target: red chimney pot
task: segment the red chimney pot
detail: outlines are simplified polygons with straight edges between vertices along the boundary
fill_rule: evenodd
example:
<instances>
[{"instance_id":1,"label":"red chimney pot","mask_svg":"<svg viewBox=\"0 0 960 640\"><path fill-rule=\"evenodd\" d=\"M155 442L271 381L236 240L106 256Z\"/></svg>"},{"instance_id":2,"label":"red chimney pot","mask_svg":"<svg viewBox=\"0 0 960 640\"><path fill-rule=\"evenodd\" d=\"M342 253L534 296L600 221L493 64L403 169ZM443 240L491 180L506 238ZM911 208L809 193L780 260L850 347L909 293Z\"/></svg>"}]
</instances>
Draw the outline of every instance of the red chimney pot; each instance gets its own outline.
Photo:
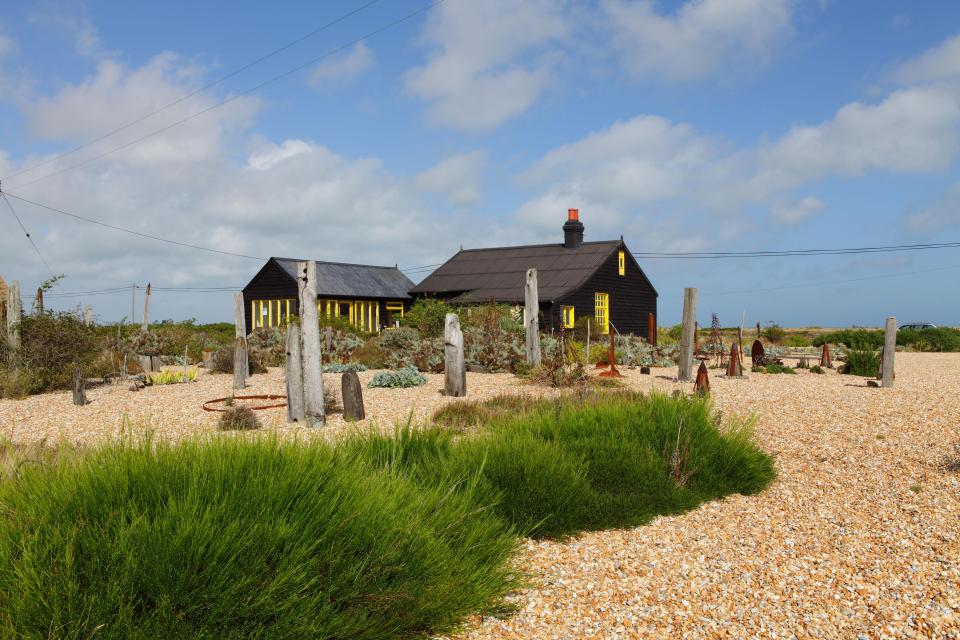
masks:
<instances>
[{"instance_id":1,"label":"red chimney pot","mask_svg":"<svg viewBox=\"0 0 960 640\"><path fill-rule=\"evenodd\" d=\"M570 208L568 211L568 220L573 221L579 221L579 213L578 209L574 208Z\"/></svg>"}]
</instances>

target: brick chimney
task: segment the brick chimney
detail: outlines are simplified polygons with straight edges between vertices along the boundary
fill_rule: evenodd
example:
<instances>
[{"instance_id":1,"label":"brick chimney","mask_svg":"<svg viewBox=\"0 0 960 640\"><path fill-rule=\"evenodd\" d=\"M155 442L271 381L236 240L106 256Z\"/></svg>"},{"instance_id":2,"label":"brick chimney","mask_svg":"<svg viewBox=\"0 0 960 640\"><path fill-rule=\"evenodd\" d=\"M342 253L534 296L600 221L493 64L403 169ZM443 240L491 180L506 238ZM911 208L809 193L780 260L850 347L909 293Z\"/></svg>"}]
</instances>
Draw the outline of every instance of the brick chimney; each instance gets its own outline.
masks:
<instances>
[{"instance_id":1,"label":"brick chimney","mask_svg":"<svg viewBox=\"0 0 960 640\"><path fill-rule=\"evenodd\" d=\"M565 248L576 248L583 244L584 225L579 220L579 214L578 209L568 209L568 219L563 226L564 236L564 244Z\"/></svg>"}]
</instances>

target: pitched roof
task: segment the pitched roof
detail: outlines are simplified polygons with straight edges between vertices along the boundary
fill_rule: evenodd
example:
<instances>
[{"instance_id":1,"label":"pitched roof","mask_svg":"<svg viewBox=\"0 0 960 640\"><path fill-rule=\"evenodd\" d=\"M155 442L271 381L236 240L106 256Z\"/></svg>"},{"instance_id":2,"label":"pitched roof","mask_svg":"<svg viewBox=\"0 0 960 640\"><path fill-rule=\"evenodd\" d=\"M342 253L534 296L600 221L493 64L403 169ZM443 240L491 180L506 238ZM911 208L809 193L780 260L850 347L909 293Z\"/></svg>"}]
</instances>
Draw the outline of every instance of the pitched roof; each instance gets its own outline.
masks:
<instances>
[{"instance_id":1,"label":"pitched roof","mask_svg":"<svg viewBox=\"0 0 960 640\"><path fill-rule=\"evenodd\" d=\"M398 268L378 266L316 261L317 271L317 296L409 299L409 292L414 284ZM293 279L297 279L297 263L305 260L275 257L271 259L287 272Z\"/></svg>"},{"instance_id":2,"label":"pitched roof","mask_svg":"<svg viewBox=\"0 0 960 640\"><path fill-rule=\"evenodd\" d=\"M522 302L524 297L525 276L528 268L536 268L538 273L538 293L541 300L557 300L582 285L622 243L618 241L583 242L577 248L567 248L562 244L553 244L462 250L413 288L410 292L423 294L460 293L456 300L462 302L485 302L493 299L499 302Z\"/></svg>"}]
</instances>

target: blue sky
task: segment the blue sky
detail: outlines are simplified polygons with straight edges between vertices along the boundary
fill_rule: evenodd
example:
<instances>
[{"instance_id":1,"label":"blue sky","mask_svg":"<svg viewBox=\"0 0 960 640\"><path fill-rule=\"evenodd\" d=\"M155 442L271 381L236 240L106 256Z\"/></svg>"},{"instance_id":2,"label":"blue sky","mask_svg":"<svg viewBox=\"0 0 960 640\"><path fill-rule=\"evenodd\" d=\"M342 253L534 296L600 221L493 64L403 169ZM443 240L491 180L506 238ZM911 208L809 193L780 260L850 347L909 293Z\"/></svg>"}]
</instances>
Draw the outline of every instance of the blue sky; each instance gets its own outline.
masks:
<instances>
[{"instance_id":1,"label":"blue sky","mask_svg":"<svg viewBox=\"0 0 960 640\"><path fill-rule=\"evenodd\" d=\"M960 239L960 2L799 0L450 0L256 91L247 90L428 5L410 0L346 0L337 2L131 3L59 1L8 3L0 19L0 172L4 190L54 207L143 232L255 256L277 255L414 267L439 263L463 247L559 241L567 207L579 207L589 240L623 237L635 252L763 250L947 242ZM661 295L661 322L678 321L683 286L699 288L701 322L715 311L725 324L777 321L785 325L880 325L885 316L958 325L960 248L934 251L827 257L702 260L640 260ZM59 292L99 290L134 282L170 287L241 286L260 268L258 262L158 244L68 218L10 199L53 271L67 274ZM0 275L33 290L48 274L7 210L0 210ZM154 297L155 318L229 319L230 295L164 291ZM116 135L62 158L61 154L180 98L328 22L360 7L356 14L291 48ZM48 298L61 308L90 303L104 321L129 315L129 293ZM232 97L231 102L120 151L113 150Z\"/></svg>"}]
</instances>

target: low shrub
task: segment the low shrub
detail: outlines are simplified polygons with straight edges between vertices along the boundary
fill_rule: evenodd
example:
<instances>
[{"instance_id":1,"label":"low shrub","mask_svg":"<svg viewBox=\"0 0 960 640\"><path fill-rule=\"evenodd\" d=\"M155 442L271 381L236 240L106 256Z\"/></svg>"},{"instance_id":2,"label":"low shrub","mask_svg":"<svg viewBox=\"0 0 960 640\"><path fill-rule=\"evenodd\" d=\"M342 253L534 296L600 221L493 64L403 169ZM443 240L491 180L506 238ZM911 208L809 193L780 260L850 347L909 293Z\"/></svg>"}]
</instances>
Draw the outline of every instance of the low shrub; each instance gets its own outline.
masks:
<instances>
[{"instance_id":1,"label":"low shrub","mask_svg":"<svg viewBox=\"0 0 960 640\"><path fill-rule=\"evenodd\" d=\"M9 368L15 372L7 374L8 382L3 386L10 386L13 396L25 390L27 395L70 387L76 364L85 369L99 357L102 348L100 339L94 327L86 325L76 314L47 312L23 317L19 325L21 347L16 353ZM0 367L6 366L11 360L5 338L0 346ZM26 371L30 378L26 378L19 371Z\"/></svg>"},{"instance_id":2,"label":"low shrub","mask_svg":"<svg viewBox=\"0 0 960 640\"><path fill-rule=\"evenodd\" d=\"M801 348L810 346L810 341L805 336L796 334L790 334L785 337L784 342L785 346L793 348Z\"/></svg>"},{"instance_id":3,"label":"low shrub","mask_svg":"<svg viewBox=\"0 0 960 640\"><path fill-rule=\"evenodd\" d=\"M815 337L811 343L815 346L822 346L824 343L836 345L843 345L850 349L856 349L860 350L871 349L878 349L882 347L884 342L884 332L879 330L855 329L845 329L839 331L822 334Z\"/></svg>"},{"instance_id":4,"label":"low shrub","mask_svg":"<svg viewBox=\"0 0 960 640\"><path fill-rule=\"evenodd\" d=\"M51 464L22 466L17 480L0 483L0 627L2 637L45 637L141 640L157 638L341 638L370 639L429 636L453 631L470 615L502 614L504 596L518 587L519 576L510 561L519 543L511 529L489 509L477 475L437 476L431 485L422 484L359 460L345 460L323 442L281 444L268 438L225 438L202 443L115 445L61 459Z\"/></svg>"},{"instance_id":5,"label":"low shrub","mask_svg":"<svg viewBox=\"0 0 960 640\"><path fill-rule=\"evenodd\" d=\"M386 356L378 343L377 338L369 338L363 344L358 347L350 354L350 358L360 366L364 367L364 369L353 369L359 371L369 368L374 369L384 368Z\"/></svg>"},{"instance_id":6,"label":"low shrub","mask_svg":"<svg viewBox=\"0 0 960 640\"><path fill-rule=\"evenodd\" d=\"M42 389L37 389L36 379L31 371L27 369L16 369L10 370L0 369L0 398L15 399L22 399L36 392L42 391Z\"/></svg>"},{"instance_id":7,"label":"low shrub","mask_svg":"<svg viewBox=\"0 0 960 640\"><path fill-rule=\"evenodd\" d=\"M846 361L841 368L841 373L858 376L871 377L876 377L878 373L880 365L880 357L879 353L872 350L856 349L852 349L846 355Z\"/></svg>"},{"instance_id":8,"label":"low shrub","mask_svg":"<svg viewBox=\"0 0 960 640\"><path fill-rule=\"evenodd\" d=\"M414 367L419 370L437 373L443 370L443 338L433 338L423 339L417 330L407 327L399 328L383 332L377 341L384 354L384 365L391 369L398 369L408 367Z\"/></svg>"},{"instance_id":9,"label":"low shrub","mask_svg":"<svg viewBox=\"0 0 960 640\"><path fill-rule=\"evenodd\" d=\"M824 374L825 370L819 365L815 365L810 367L809 371L814 374Z\"/></svg>"},{"instance_id":10,"label":"low shrub","mask_svg":"<svg viewBox=\"0 0 960 640\"><path fill-rule=\"evenodd\" d=\"M405 367L392 371L386 371L377 373L370 382L368 386L372 388L403 388L421 386L427 382L426 378L414 367Z\"/></svg>"},{"instance_id":11,"label":"low shrub","mask_svg":"<svg viewBox=\"0 0 960 640\"><path fill-rule=\"evenodd\" d=\"M897 344L912 348L918 351L941 352L955 352L960 351L960 329L945 327L934 327L919 330L907 329L897 331Z\"/></svg>"},{"instance_id":12,"label":"low shrub","mask_svg":"<svg viewBox=\"0 0 960 640\"><path fill-rule=\"evenodd\" d=\"M361 372L368 370L366 365L359 363L348 363L344 364L332 363L323 366L323 373L343 373L348 371Z\"/></svg>"},{"instance_id":13,"label":"low shrub","mask_svg":"<svg viewBox=\"0 0 960 640\"><path fill-rule=\"evenodd\" d=\"M402 327L408 327L416 330L418 334L427 338L437 338L443 336L446 314L455 312L454 308L445 301L433 298L426 297L417 299L410 309L405 312L403 318L400 322Z\"/></svg>"},{"instance_id":14,"label":"low shrub","mask_svg":"<svg viewBox=\"0 0 960 640\"><path fill-rule=\"evenodd\" d=\"M754 367L752 371L756 372L770 374L797 374L794 368L780 364L774 364L776 363L758 367Z\"/></svg>"},{"instance_id":15,"label":"low shrub","mask_svg":"<svg viewBox=\"0 0 960 640\"><path fill-rule=\"evenodd\" d=\"M786 334L785 330L779 325L774 323L762 330L762 336L772 343L775 344L781 344Z\"/></svg>"},{"instance_id":16,"label":"low shrub","mask_svg":"<svg viewBox=\"0 0 960 640\"><path fill-rule=\"evenodd\" d=\"M221 348L214 352L211 358L209 371L213 373L228 374L234 374L234 354L235 350L233 346ZM250 375L266 373L267 369L262 364L260 359L248 354L248 367Z\"/></svg>"},{"instance_id":17,"label":"low shrub","mask_svg":"<svg viewBox=\"0 0 960 640\"><path fill-rule=\"evenodd\" d=\"M232 405L222 412L218 424L218 429L223 431L234 430L242 431L259 429L262 425L259 419L250 407L239 405Z\"/></svg>"}]
</instances>

